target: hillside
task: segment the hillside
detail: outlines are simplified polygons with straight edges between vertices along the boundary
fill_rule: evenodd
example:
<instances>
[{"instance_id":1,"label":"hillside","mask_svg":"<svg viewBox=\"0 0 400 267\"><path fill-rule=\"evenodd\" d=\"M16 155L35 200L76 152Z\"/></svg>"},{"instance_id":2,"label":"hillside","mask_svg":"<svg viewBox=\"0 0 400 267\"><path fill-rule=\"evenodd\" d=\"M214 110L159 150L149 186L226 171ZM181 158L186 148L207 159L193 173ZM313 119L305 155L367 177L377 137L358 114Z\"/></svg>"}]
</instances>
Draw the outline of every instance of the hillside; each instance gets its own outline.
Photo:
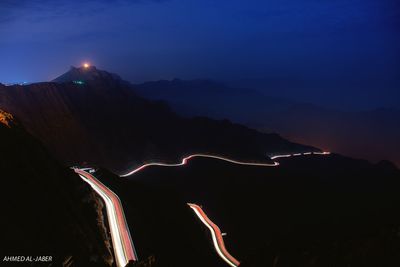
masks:
<instances>
[{"instance_id":1,"label":"hillside","mask_svg":"<svg viewBox=\"0 0 400 267\"><path fill-rule=\"evenodd\" d=\"M220 121L204 118L185 119L177 115L164 103L151 101L137 95L128 83L116 76L92 67L87 69L75 68L55 80L60 82L39 83L23 86L0 86L0 107L18 116L29 132L41 140L57 158L70 165L87 163L104 167L116 171L126 170L134 165L150 159L176 160L182 156L193 152L223 154L238 158L268 161L267 154L308 151L317 149L289 142L276 134L266 134L226 121Z\"/></svg>"},{"instance_id":2,"label":"hillside","mask_svg":"<svg viewBox=\"0 0 400 267\"><path fill-rule=\"evenodd\" d=\"M41 266L98 266L112 266L113 258L109 244L109 237L106 231L103 219L102 203L95 193L76 175L51 157L44 148L42 144L28 134L12 115L0 110L0 172L2 192L0 196L3 218L1 222L0 233L2 240L0 247L0 257L20 255L36 257L37 256L51 256L52 260L43 262ZM13 263L9 262L10 266L18 266L24 263ZM6 262L2 262L3 266L8 266Z\"/></svg>"}]
</instances>

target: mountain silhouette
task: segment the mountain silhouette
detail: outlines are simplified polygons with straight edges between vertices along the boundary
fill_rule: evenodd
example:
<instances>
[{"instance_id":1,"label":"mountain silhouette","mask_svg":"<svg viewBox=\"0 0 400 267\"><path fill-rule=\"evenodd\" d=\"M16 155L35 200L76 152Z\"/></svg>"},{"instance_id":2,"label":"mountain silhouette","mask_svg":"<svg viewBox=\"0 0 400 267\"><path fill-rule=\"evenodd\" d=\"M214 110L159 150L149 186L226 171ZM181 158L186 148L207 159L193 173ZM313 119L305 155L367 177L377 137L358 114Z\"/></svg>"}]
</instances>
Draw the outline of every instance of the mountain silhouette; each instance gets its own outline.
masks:
<instances>
[{"instance_id":1,"label":"mountain silhouette","mask_svg":"<svg viewBox=\"0 0 400 267\"><path fill-rule=\"evenodd\" d=\"M57 158L70 165L83 164L99 165L119 172L129 169L136 165L149 160L177 161L188 154L197 153L207 153L225 155L237 159L271 162L267 155L278 153L288 153L318 151L318 149L290 142L275 134L262 133L226 120L214 120L202 117L188 119L178 115L170 109L168 105L162 102L148 100L138 95L129 83L122 80L116 75L92 67L88 68L72 68L54 81L20 86L0 86L0 107L16 115L23 123L29 132L41 140Z\"/></svg>"},{"instance_id":2,"label":"mountain silhouette","mask_svg":"<svg viewBox=\"0 0 400 267\"><path fill-rule=\"evenodd\" d=\"M327 150L358 158L364 158L376 162L383 160L391 160L400 166L400 155L399 151L400 145L400 110L385 108L363 111L343 111L330 109L310 104L293 101L282 98L268 96L258 91L248 89L232 88L213 81L201 80L187 81L177 79L169 81L163 80L135 85L135 90L141 95L150 99L167 101L175 111L183 116L205 116L216 119L229 119L233 121L264 132L277 132L290 140L315 146Z\"/></svg>"},{"instance_id":3,"label":"mountain silhouette","mask_svg":"<svg viewBox=\"0 0 400 267\"><path fill-rule=\"evenodd\" d=\"M121 198L132 237L143 262L137 266L208 266L217 267L225 265L213 248L210 233L187 206L187 202L201 204L211 219L229 234L225 238L229 251L241 261L241 266L327 266L333 262L338 266L396 266L400 263L398 231L400 223L398 210L400 178L399 170L386 160L375 164L338 155L306 155L279 159L280 167L245 166L210 158L193 158L183 166L167 167L155 166L145 168L128 178L122 178L108 170L119 173L147 162L180 162L183 157L195 153L216 154L238 160L271 163L273 155L321 151L316 148L291 142L275 134L268 134L225 120L218 120L201 117L188 118L176 114L165 102L149 100L140 95L143 89L126 82L118 76L93 67L85 68L73 68L53 81L26 85L0 86L0 108L11 112L0 111L0 135L1 139L0 172L4 176L3 187L7 189L3 196L5 214L10 214L2 235L10 252L14 253L21 243L29 254L36 249L56 255L59 265L72 261L79 266L110 266L112 261L103 204L95 193L64 165L75 165L97 167L96 176ZM217 98L206 98L222 85L205 81L193 81L194 92L204 87L204 96L198 103L223 103L232 108L237 104L226 97L231 88L223 87ZM261 102L278 112L293 106L283 100L258 98L253 107L261 108ZM238 90L231 93L236 97L253 99L258 94ZM34 217L37 206L44 210L44 216ZM173 84L179 84L178 91L187 82L174 79ZM162 81L162 87L171 86L169 81ZM29 213L19 213L26 208ZM47 150L56 156L56 161Z\"/></svg>"},{"instance_id":4,"label":"mountain silhouette","mask_svg":"<svg viewBox=\"0 0 400 267\"><path fill-rule=\"evenodd\" d=\"M73 66L72 65L69 71L54 79L52 82L63 83L67 82L80 81L95 81L95 80L99 81L99 80L107 82L107 81L118 80L123 80L116 74L97 69L95 66L82 67L78 68Z\"/></svg>"}]
</instances>

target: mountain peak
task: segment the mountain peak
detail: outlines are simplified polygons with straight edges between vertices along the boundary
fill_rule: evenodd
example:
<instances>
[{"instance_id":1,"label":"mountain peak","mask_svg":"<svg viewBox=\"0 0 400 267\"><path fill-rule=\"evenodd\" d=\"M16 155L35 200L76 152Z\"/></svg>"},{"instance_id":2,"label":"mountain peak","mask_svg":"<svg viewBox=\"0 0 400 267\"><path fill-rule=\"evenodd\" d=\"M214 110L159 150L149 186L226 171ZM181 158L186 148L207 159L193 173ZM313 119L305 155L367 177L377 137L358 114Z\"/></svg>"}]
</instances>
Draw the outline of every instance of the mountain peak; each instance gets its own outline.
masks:
<instances>
[{"instance_id":1,"label":"mountain peak","mask_svg":"<svg viewBox=\"0 0 400 267\"><path fill-rule=\"evenodd\" d=\"M92 66L88 64L84 64L83 66L79 67L77 67L71 66L70 70L53 80L51 81L54 82L60 83L73 82L77 82L79 83L88 81L105 80L121 80L121 78L116 74L112 73L102 70L96 68L96 66Z\"/></svg>"}]
</instances>

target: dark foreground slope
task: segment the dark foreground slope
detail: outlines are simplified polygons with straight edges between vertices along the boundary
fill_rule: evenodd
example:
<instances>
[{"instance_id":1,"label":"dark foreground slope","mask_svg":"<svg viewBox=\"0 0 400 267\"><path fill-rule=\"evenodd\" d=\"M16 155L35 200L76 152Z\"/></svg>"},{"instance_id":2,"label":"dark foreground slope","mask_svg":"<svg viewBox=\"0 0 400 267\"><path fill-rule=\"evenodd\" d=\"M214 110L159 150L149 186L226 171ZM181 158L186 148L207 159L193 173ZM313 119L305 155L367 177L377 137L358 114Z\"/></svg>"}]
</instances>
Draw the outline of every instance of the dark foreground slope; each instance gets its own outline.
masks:
<instances>
[{"instance_id":1,"label":"dark foreground slope","mask_svg":"<svg viewBox=\"0 0 400 267\"><path fill-rule=\"evenodd\" d=\"M1 266L63 266L111 266L113 262L108 235L102 221L102 210L103 204L85 183L69 169L62 166L49 155L40 143L33 138L19 125L15 122L10 114L0 111L0 172L1 192L0 197L1 213L0 232L1 240L0 248ZM52 261L32 263L11 262L3 261L5 256L52 256Z\"/></svg>"},{"instance_id":2,"label":"dark foreground slope","mask_svg":"<svg viewBox=\"0 0 400 267\"><path fill-rule=\"evenodd\" d=\"M235 165L216 160L196 158L184 167L149 167L134 175L129 180L119 182L128 191L137 184L143 184L161 191L171 193L162 195L162 200L165 204L163 210L154 210L151 216L168 218L171 224L180 225L185 211L176 208L186 202L201 204L208 215L228 234L225 238L228 250L242 262L242 266L271 266L277 267L288 266L372 266L400 266L400 218L399 205L400 171L388 163L373 165L365 161L355 160L336 155L300 157L282 160L281 166L274 168L250 167ZM133 194L126 198L128 207L148 205L135 200ZM189 229L195 234L201 233L209 238L209 231L200 224L198 229ZM191 235L186 232L174 231L172 235L182 238ZM182 203L170 202L179 197ZM173 244L179 250L183 244ZM214 251L209 240L208 248ZM196 242L200 246L205 246L200 242Z\"/></svg>"},{"instance_id":3,"label":"dark foreground slope","mask_svg":"<svg viewBox=\"0 0 400 267\"><path fill-rule=\"evenodd\" d=\"M140 260L153 259L151 267L202 267L206 266L213 267L224 267L225 265L214 251L212 243L210 239L210 232L206 229L202 229L203 225L193 214L182 197L182 192L176 191L176 188L154 186L138 181L131 181L117 176L105 170L101 169L94 174L119 195L123 203L125 215L130 229L131 236Z\"/></svg>"},{"instance_id":4,"label":"dark foreground slope","mask_svg":"<svg viewBox=\"0 0 400 267\"><path fill-rule=\"evenodd\" d=\"M204 118L184 119L175 114L164 104L150 101L136 95L128 83L121 80L115 75L91 67L90 69L74 68L54 82L34 84L25 86L0 86L0 107L18 116L30 132L37 137L60 159L69 164L81 163L85 161L115 170L123 170L135 163L142 162L147 159L167 159L172 160L192 152L208 152L229 155L238 158L245 158L265 160L267 153L306 151L315 149L289 142L276 134L265 134L225 121L217 121Z\"/></svg>"}]
</instances>

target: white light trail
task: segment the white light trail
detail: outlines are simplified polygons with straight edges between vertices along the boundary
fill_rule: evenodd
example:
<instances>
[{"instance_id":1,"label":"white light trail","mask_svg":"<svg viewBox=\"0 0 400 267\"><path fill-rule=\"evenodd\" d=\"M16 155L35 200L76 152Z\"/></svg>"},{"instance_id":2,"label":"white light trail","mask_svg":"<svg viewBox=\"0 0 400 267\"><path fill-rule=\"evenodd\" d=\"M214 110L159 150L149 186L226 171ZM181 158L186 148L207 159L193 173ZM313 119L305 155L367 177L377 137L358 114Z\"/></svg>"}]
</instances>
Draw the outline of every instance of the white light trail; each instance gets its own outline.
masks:
<instances>
[{"instance_id":1,"label":"white light trail","mask_svg":"<svg viewBox=\"0 0 400 267\"><path fill-rule=\"evenodd\" d=\"M330 152L306 152L302 153L298 153L290 154L277 155L269 157L272 159L272 160L280 158L286 158L300 156L317 155L329 155L332 153Z\"/></svg>"},{"instance_id":2,"label":"white light trail","mask_svg":"<svg viewBox=\"0 0 400 267\"><path fill-rule=\"evenodd\" d=\"M330 152L313 152L313 154L320 155L329 155L332 153Z\"/></svg>"},{"instance_id":3,"label":"white light trail","mask_svg":"<svg viewBox=\"0 0 400 267\"><path fill-rule=\"evenodd\" d=\"M107 187L91 174L85 171L78 169L74 169L76 173L98 193L104 201L106 205L107 216L111 234L115 258L118 267L124 267L131 261L137 261L138 258L132 242L128 226L126 221L121 202L117 195Z\"/></svg>"},{"instance_id":4,"label":"white light trail","mask_svg":"<svg viewBox=\"0 0 400 267\"><path fill-rule=\"evenodd\" d=\"M164 163L151 163L145 164L125 174L120 175L120 177L127 177L136 173L148 167L153 166L174 167L186 165L189 160L195 158L195 157L210 158L216 159L236 164L241 165L251 166L272 167L278 166L279 164L278 162L268 163L260 163L242 162L219 156L204 154L194 154L181 159L183 160L179 163L172 164Z\"/></svg>"},{"instance_id":5,"label":"white light trail","mask_svg":"<svg viewBox=\"0 0 400 267\"><path fill-rule=\"evenodd\" d=\"M225 157L206 154L193 154L182 159L181 163L165 163L157 162L144 164L137 168L124 174L121 174L120 177L127 177L132 175L148 167L152 166L175 167L186 165L189 160L196 157L211 158L220 160L236 164L250 166L270 167L274 167L279 166L279 162L274 161L273 163L263 163L245 162L233 160ZM308 155L329 155L331 152L304 152L306 153L285 154L272 156L270 157L272 160L280 158L286 158L295 156Z\"/></svg>"}]
</instances>

